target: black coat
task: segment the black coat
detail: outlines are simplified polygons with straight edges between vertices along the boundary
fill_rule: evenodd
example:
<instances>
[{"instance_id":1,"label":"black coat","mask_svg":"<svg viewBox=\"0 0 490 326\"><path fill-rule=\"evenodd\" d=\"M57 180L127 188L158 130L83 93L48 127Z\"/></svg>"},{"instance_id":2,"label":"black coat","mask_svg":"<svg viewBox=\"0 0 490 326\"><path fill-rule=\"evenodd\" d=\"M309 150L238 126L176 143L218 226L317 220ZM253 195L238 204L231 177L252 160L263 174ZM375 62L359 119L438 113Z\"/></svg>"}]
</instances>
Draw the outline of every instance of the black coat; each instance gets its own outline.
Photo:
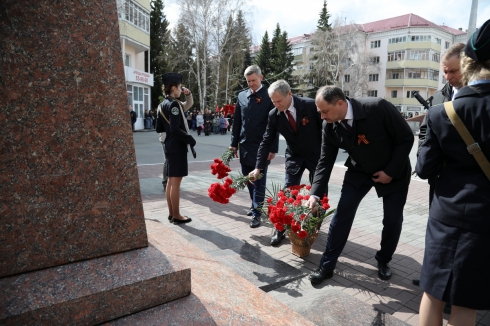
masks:
<instances>
[{"instance_id":1,"label":"black coat","mask_svg":"<svg viewBox=\"0 0 490 326\"><path fill-rule=\"evenodd\" d=\"M432 106L438 105L451 100L452 94L452 87L449 83L449 82L445 84L445 86L440 90L439 90L435 93L431 103ZM424 116L424 118L420 126L419 137L419 141L418 146L420 147L426 136L427 128L426 116Z\"/></svg>"},{"instance_id":2,"label":"black coat","mask_svg":"<svg viewBox=\"0 0 490 326\"><path fill-rule=\"evenodd\" d=\"M157 114L157 123L156 132L166 132L166 137L164 143L165 153L184 153L188 151L187 145L195 146L196 142L192 136L188 134L186 128L187 122L183 116L181 107L177 101L166 98L162 104L161 103L162 112L165 118L160 114Z\"/></svg>"},{"instance_id":3,"label":"black coat","mask_svg":"<svg viewBox=\"0 0 490 326\"><path fill-rule=\"evenodd\" d=\"M409 156L414 140L412 130L396 108L390 103L382 98L368 98L348 99L352 105L354 117L352 132L347 131L344 127L336 123L323 122L323 133L321 157L316 170L311 192L314 195L321 197L327 186L339 148L345 149L350 155L345 164L348 168L344 179L355 186L359 186L372 176L375 172L383 171L394 180L387 184L375 183L375 188L379 197L394 193L407 188L410 182L411 170ZM356 162L354 166L352 159ZM362 139L369 143L366 144Z\"/></svg>"},{"instance_id":4,"label":"black coat","mask_svg":"<svg viewBox=\"0 0 490 326\"><path fill-rule=\"evenodd\" d=\"M257 93L253 94L250 89L239 93L236 105L234 116L231 143L230 147L239 147L240 163L243 165L255 167L257 159L257 153L264 134L265 134L268 120L269 113L274 107L265 87L262 87ZM272 144L270 151L277 154L278 148L279 136L277 135Z\"/></svg>"},{"instance_id":5,"label":"black coat","mask_svg":"<svg viewBox=\"0 0 490 326\"><path fill-rule=\"evenodd\" d=\"M444 165L435 183L435 193L430 207L429 216L447 225L457 227L475 232L490 234L490 182L487 178L474 158L466 149L466 145L459 134L450 121L442 104L430 109L427 115L428 129L427 137L421 149L416 166L416 172L421 178L426 179L437 173L443 161ZM456 112L480 147L486 158L490 159L490 84L483 84L470 87L464 87L459 90L453 102Z\"/></svg>"},{"instance_id":6,"label":"black coat","mask_svg":"<svg viewBox=\"0 0 490 326\"><path fill-rule=\"evenodd\" d=\"M133 124L135 123L137 119L136 114L134 110L132 110L130 111L130 115L131 123Z\"/></svg>"},{"instance_id":7,"label":"black coat","mask_svg":"<svg viewBox=\"0 0 490 326\"><path fill-rule=\"evenodd\" d=\"M267 157L278 132L285 138L287 145L285 156L286 156L286 173L296 175L305 162L308 162L308 166L316 166L320 157L322 133L322 120L313 99L297 97L293 95L293 104L296 110L296 134L292 129L285 112L280 112L276 107L269 112L268 124L257 154L256 168L262 169L266 166Z\"/></svg>"}]
</instances>

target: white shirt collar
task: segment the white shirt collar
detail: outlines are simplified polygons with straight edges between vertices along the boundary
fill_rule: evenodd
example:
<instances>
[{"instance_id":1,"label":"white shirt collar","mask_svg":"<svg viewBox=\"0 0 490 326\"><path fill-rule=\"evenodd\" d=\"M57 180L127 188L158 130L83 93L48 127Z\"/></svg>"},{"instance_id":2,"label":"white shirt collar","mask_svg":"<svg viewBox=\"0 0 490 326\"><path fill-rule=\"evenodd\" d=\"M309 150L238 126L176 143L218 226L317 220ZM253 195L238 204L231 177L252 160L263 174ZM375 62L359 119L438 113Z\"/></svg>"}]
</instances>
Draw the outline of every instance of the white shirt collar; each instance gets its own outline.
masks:
<instances>
[{"instance_id":1,"label":"white shirt collar","mask_svg":"<svg viewBox=\"0 0 490 326\"><path fill-rule=\"evenodd\" d=\"M458 88L454 87L453 86L452 96L451 100L454 100L455 96L459 90Z\"/></svg>"},{"instance_id":2,"label":"white shirt collar","mask_svg":"<svg viewBox=\"0 0 490 326\"><path fill-rule=\"evenodd\" d=\"M261 83L260 87L255 91L256 94L259 90L260 92L260 90L263 86ZM251 88L251 93L255 93L254 92Z\"/></svg>"},{"instance_id":3,"label":"white shirt collar","mask_svg":"<svg viewBox=\"0 0 490 326\"><path fill-rule=\"evenodd\" d=\"M348 105L347 112L345 118L349 124L350 125L352 126L352 120L354 119L353 108L351 103L348 99L346 100Z\"/></svg>"},{"instance_id":4,"label":"white shirt collar","mask_svg":"<svg viewBox=\"0 0 490 326\"><path fill-rule=\"evenodd\" d=\"M287 108L296 122L296 110L294 106L294 100L291 96L291 103L288 109ZM283 113L286 114L286 112Z\"/></svg>"}]
</instances>

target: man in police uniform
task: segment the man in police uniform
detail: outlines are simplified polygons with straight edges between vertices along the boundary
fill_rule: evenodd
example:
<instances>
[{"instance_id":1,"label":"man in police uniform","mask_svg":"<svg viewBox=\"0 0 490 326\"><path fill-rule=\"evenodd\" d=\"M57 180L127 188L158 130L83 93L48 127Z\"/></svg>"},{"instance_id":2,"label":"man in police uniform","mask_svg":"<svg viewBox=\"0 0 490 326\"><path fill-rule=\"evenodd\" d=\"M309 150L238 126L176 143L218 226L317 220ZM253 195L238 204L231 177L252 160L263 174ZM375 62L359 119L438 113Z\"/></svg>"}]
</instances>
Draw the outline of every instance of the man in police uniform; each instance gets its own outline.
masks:
<instances>
[{"instance_id":1,"label":"man in police uniform","mask_svg":"<svg viewBox=\"0 0 490 326\"><path fill-rule=\"evenodd\" d=\"M339 87L326 86L319 89L315 101L323 121L323 135L321 156L317 166L308 204L313 210L328 184L339 148L346 149L350 156L345 163L347 167L337 208L330 225L326 248L321 260L319 268L309 276L311 283L321 283L324 279L331 278L338 259L347 241L359 203L373 186L379 197L383 197L383 207L384 211L381 249L374 255L378 263L378 276L384 280L391 279L392 273L388 265L397 246L402 227L404 205L407 197L411 174L409 155L414 141L412 130L394 106L384 99L371 97L367 98L347 98Z\"/></svg>"},{"instance_id":2,"label":"man in police uniform","mask_svg":"<svg viewBox=\"0 0 490 326\"><path fill-rule=\"evenodd\" d=\"M320 157L322 133L322 121L320 115L317 111L315 101L310 98L304 98L298 97L292 94L289 84L284 80L279 80L270 85L268 93L275 107L269 114L267 128L262 141L258 150L256 165L255 170L250 173L251 177L256 178L261 172L266 165L267 157L278 132L285 138L287 145L285 156L286 158L286 165L285 186L287 187L300 184L303 173L307 168L310 173L310 184L312 181L316 166ZM275 230L271 241L271 245L278 245L284 238L285 231L279 231Z\"/></svg>"},{"instance_id":3,"label":"man in police uniform","mask_svg":"<svg viewBox=\"0 0 490 326\"><path fill-rule=\"evenodd\" d=\"M244 75L250 88L239 93L235 111L233 125L230 149L235 150L235 157L239 153L242 174L247 175L254 170L257 159L257 153L264 134L266 130L269 112L274 107L265 87L262 84L263 76L260 69L257 65L252 65L245 69ZM247 185L252 203L248 216L252 216L250 227L255 228L260 226L261 208L264 200L267 170L267 166L274 157L278 150L278 145L279 137L277 136L273 143L267 156L266 165L262 171L263 177L252 184Z\"/></svg>"}]
</instances>

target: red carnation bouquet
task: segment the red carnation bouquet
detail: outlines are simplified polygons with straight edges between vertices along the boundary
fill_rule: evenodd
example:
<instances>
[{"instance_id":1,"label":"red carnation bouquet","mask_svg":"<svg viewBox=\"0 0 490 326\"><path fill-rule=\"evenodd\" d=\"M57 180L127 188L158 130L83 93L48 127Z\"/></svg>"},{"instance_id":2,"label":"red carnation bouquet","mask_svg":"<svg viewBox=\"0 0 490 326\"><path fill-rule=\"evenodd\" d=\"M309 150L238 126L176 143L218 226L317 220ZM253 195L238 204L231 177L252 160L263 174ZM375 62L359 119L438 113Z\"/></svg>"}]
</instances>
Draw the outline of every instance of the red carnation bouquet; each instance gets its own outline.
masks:
<instances>
[{"instance_id":1,"label":"red carnation bouquet","mask_svg":"<svg viewBox=\"0 0 490 326\"><path fill-rule=\"evenodd\" d=\"M320 201L318 208L313 212L310 208L305 205L310 197L309 191L311 186L302 184L298 186L291 186L282 190L277 185L273 185L273 190L267 198L267 214L277 230L282 231L286 230L295 233L299 238L304 239L308 236L312 235L318 231L325 220L330 220L330 216L336 211L330 208L328 197L324 196Z\"/></svg>"},{"instance_id":2,"label":"red carnation bouquet","mask_svg":"<svg viewBox=\"0 0 490 326\"><path fill-rule=\"evenodd\" d=\"M252 182L248 176L243 176L240 172L238 177L228 176L231 171L229 165L234 155L234 150L229 149L219 158L215 158L213 164L211 164L211 173L217 176L218 179L224 179L223 183L218 182L211 184L208 190L208 195L213 201L225 204L229 203L229 198L239 190L244 189L247 184ZM259 174L258 179L262 178L263 174Z\"/></svg>"}]
</instances>

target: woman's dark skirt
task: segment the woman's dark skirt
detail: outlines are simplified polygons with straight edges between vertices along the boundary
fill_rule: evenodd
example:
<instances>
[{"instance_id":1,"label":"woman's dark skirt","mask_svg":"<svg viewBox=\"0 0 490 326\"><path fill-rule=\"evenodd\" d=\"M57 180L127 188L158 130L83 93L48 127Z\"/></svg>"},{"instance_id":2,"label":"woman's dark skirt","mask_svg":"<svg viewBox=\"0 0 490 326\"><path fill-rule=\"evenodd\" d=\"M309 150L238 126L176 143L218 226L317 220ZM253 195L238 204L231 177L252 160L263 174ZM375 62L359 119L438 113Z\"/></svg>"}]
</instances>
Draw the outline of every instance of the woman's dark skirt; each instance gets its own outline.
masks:
<instances>
[{"instance_id":1,"label":"woman's dark skirt","mask_svg":"<svg viewBox=\"0 0 490 326\"><path fill-rule=\"evenodd\" d=\"M420 285L423 290L439 300L458 306L479 310L490 310L490 236L487 229L486 234L473 232L446 225L429 217L427 228L425 250Z\"/></svg>"},{"instance_id":2,"label":"woman's dark skirt","mask_svg":"<svg viewBox=\"0 0 490 326\"><path fill-rule=\"evenodd\" d=\"M187 153L186 152L182 153L166 153L167 173L168 177L183 177L188 175L188 168Z\"/></svg>"}]
</instances>

